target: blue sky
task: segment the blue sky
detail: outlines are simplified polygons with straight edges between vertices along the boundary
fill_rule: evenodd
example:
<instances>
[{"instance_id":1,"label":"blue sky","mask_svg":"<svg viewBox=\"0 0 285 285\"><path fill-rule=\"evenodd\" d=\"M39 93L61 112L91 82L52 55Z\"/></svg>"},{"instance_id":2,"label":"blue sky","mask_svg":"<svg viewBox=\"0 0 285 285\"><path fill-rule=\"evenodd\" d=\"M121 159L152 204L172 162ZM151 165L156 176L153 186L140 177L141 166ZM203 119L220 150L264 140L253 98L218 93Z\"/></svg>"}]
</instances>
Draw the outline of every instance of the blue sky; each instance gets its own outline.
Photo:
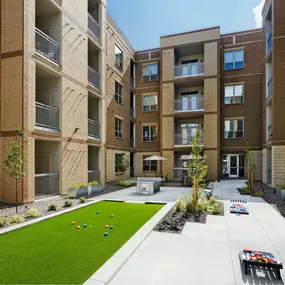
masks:
<instances>
[{"instance_id":1,"label":"blue sky","mask_svg":"<svg viewBox=\"0 0 285 285\"><path fill-rule=\"evenodd\" d=\"M107 0L107 9L109 13L126 36L136 50L159 47L159 37L163 35L188 31L189 30L204 28L219 25L221 26L221 33L226 33L255 28L260 25L260 13L262 6L261 0Z\"/></svg>"}]
</instances>

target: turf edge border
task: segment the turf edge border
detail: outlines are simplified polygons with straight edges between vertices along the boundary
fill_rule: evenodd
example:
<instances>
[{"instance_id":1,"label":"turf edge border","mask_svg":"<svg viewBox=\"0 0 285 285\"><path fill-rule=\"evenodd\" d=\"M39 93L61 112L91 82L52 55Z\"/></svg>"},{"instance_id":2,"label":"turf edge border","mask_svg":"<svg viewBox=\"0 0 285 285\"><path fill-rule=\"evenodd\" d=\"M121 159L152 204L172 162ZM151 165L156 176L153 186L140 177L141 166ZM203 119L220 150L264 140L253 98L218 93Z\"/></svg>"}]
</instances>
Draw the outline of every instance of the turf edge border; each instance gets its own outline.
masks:
<instances>
[{"instance_id":1,"label":"turf edge border","mask_svg":"<svg viewBox=\"0 0 285 285\"><path fill-rule=\"evenodd\" d=\"M109 284L114 278L122 268L138 249L145 240L151 233L155 227L175 205L175 202L171 202L167 203L162 203L166 205L163 207L147 222L121 247L116 253L95 272L83 285L98 285ZM161 204L156 202L155 202L152 204ZM144 204L150 204L149 202Z\"/></svg>"}]
</instances>

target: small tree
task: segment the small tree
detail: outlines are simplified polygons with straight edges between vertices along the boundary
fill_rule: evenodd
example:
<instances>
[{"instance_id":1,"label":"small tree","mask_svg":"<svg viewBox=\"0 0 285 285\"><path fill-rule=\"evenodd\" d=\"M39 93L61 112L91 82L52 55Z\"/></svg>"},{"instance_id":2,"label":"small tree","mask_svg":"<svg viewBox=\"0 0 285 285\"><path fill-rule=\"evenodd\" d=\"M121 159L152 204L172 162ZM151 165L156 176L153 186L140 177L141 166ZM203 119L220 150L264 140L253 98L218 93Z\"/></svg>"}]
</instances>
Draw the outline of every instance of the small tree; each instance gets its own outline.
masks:
<instances>
[{"instance_id":1,"label":"small tree","mask_svg":"<svg viewBox=\"0 0 285 285\"><path fill-rule=\"evenodd\" d=\"M128 160L125 159L125 154L122 153L122 154L116 156L115 159L115 164L117 171L122 173L122 179L124 179L124 174L129 167L130 164Z\"/></svg>"},{"instance_id":2,"label":"small tree","mask_svg":"<svg viewBox=\"0 0 285 285\"><path fill-rule=\"evenodd\" d=\"M254 178L256 170L256 166L254 158L254 154L251 149L251 148L247 141L246 153L247 161L248 169L247 167L248 181L248 189L250 193L254 193Z\"/></svg>"},{"instance_id":3,"label":"small tree","mask_svg":"<svg viewBox=\"0 0 285 285\"><path fill-rule=\"evenodd\" d=\"M201 137L202 132L198 128L196 135L196 137L192 139L191 143L192 151L192 158L188 164L187 165L188 173L192 181L194 190L193 193L193 201L194 207L196 210L199 194L199 188L201 189L205 187L206 177L208 169L208 166L205 161L206 156L203 155L203 151L204 149L200 142L202 142Z\"/></svg>"},{"instance_id":4,"label":"small tree","mask_svg":"<svg viewBox=\"0 0 285 285\"><path fill-rule=\"evenodd\" d=\"M16 128L15 132L15 136L13 140L9 143L8 148L8 157L6 161L5 162L5 169L8 175L13 179L15 179L16 183L16 214L18 211L18 185L19 181L21 181L25 175L24 168L25 160L23 156L23 150L22 139L24 135L24 132L18 128Z\"/></svg>"}]
</instances>

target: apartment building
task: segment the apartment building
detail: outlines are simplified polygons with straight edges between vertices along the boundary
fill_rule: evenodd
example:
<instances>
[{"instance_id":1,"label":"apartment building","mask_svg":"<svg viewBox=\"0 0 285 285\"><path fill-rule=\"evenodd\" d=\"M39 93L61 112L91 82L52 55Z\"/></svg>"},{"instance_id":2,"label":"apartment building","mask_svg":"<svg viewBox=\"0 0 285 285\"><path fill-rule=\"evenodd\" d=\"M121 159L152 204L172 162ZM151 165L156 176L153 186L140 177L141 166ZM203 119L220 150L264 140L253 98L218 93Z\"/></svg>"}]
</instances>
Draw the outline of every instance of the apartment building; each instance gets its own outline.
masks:
<instances>
[{"instance_id":1,"label":"apartment building","mask_svg":"<svg viewBox=\"0 0 285 285\"><path fill-rule=\"evenodd\" d=\"M267 0L262 11L263 16L264 40L264 51L263 55L264 71L264 85L263 108L263 156L262 179L264 183L276 185L276 184L285 184L285 125L284 118L285 96L285 21L285 5L284 1L276 0Z\"/></svg>"},{"instance_id":2,"label":"apartment building","mask_svg":"<svg viewBox=\"0 0 285 285\"><path fill-rule=\"evenodd\" d=\"M124 177L164 175L171 180L181 180L191 155L191 142L199 129L202 133L202 143L209 167L208 180L218 180L222 178L245 178L247 166L245 155L247 144L251 145L257 169L255 178L269 184L285 183L283 166L285 162L284 127L281 117L285 91L284 80L284 3L279 0L267 0L263 12L264 28L221 35L220 26L161 37L159 48L136 51L113 20L106 12L106 0L23 0L15 1L1 0L1 51L0 147L1 151L0 201L15 202L15 182L7 177L4 167L4 162L7 156L7 145L13 138L16 124L25 131L24 144L24 154L27 158L26 165L26 176L20 186L20 201L31 201L36 198L52 194L66 194L72 184L98 180L103 184L122 178L115 166L115 159L122 154L131 164ZM167 160L160 162L143 160L150 155L161 155Z\"/></svg>"}]
</instances>

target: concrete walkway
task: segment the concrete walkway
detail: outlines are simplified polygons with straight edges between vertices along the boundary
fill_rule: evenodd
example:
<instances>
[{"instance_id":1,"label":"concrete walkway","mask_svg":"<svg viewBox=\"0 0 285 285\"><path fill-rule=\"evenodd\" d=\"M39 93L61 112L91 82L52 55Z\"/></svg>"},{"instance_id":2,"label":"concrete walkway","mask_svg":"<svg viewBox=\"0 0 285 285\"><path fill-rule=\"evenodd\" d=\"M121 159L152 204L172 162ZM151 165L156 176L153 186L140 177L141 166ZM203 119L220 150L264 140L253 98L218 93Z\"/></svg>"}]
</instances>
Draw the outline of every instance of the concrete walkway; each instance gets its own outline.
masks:
<instances>
[{"instance_id":1,"label":"concrete walkway","mask_svg":"<svg viewBox=\"0 0 285 285\"><path fill-rule=\"evenodd\" d=\"M181 285L188 284L198 285L268 284L284 284L283 281L277 280L273 271L256 268L248 275L244 275L238 256L239 249L247 248L268 251L284 262L285 258L285 220L276 210L259 198L248 197L250 214L246 216L239 216L229 213L229 199L244 199L235 188L244 186L244 181L238 180L220 182L215 189L214 194L220 199L225 201L225 216L208 216L206 224L186 223L182 235L153 232L149 236L110 283L112 285L131 284L138 285L172 285L177 284ZM284 270L281 270L282 279L285 278Z\"/></svg>"}]
</instances>

